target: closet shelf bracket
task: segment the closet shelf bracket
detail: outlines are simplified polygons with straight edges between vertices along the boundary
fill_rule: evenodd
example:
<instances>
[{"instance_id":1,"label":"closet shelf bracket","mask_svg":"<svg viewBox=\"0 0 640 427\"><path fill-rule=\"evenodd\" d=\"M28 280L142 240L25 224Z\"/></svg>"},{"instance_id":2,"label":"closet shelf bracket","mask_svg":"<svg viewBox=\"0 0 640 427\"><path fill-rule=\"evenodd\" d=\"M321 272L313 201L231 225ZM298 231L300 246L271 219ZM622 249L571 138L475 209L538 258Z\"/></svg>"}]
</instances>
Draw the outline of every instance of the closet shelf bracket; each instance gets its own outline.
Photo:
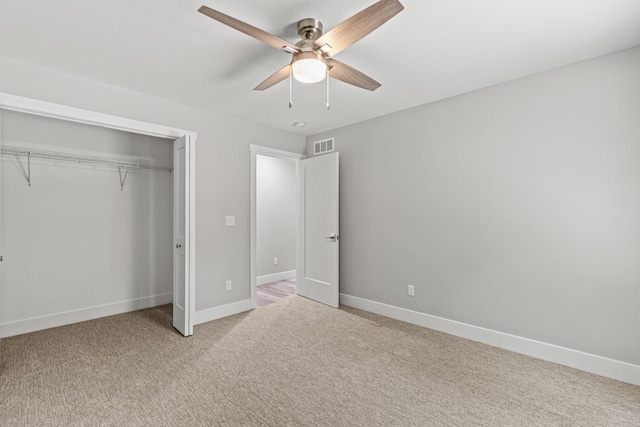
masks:
<instances>
[{"instance_id":1,"label":"closet shelf bracket","mask_svg":"<svg viewBox=\"0 0 640 427\"><path fill-rule=\"evenodd\" d=\"M31 187L31 151L28 151L27 156L27 182L29 187Z\"/></svg>"},{"instance_id":2,"label":"closet shelf bracket","mask_svg":"<svg viewBox=\"0 0 640 427\"><path fill-rule=\"evenodd\" d=\"M65 161L74 163L118 168L120 178L121 190L122 191L130 169L145 169L171 173L173 168L164 166L157 166L149 164L142 164L128 161L97 157L46 151L37 151L24 148L1 145L0 150L1 154L27 157L27 171L24 173L29 187L31 186L31 158L47 159L55 161Z\"/></svg>"},{"instance_id":3,"label":"closet shelf bracket","mask_svg":"<svg viewBox=\"0 0 640 427\"><path fill-rule=\"evenodd\" d=\"M119 166L118 168L120 180L121 187L121 191L123 191L123 188L129 171L129 167L128 166L126 167L124 176L123 177L122 171L124 167L123 166Z\"/></svg>"}]
</instances>

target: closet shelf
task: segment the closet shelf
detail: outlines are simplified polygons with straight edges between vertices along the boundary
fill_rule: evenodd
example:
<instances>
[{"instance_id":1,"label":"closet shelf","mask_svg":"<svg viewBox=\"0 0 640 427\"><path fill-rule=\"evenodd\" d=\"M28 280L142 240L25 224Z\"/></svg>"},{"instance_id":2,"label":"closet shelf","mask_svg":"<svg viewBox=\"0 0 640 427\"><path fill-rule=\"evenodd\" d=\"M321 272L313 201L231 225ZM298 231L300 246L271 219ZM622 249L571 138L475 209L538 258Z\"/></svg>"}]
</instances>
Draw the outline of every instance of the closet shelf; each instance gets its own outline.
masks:
<instances>
[{"instance_id":1,"label":"closet shelf","mask_svg":"<svg viewBox=\"0 0 640 427\"><path fill-rule=\"evenodd\" d=\"M32 150L23 148L1 145L1 154L23 156L31 158L38 158L71 162L81 164L89 164L114 167L122 169L146 169L160 171L173 172L171 167L148 165L139 163L91 156L81 156L73 154L58 152L53 152L38 150Z\"/></svg>"}]
</instances>

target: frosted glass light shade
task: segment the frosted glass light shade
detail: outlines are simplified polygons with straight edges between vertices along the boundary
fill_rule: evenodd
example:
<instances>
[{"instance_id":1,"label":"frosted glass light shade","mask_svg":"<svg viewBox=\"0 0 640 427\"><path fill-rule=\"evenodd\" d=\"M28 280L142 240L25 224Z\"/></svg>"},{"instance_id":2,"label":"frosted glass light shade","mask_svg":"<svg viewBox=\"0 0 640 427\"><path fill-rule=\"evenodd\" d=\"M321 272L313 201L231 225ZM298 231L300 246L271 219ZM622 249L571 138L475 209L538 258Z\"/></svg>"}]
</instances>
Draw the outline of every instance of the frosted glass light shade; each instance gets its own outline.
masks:
<instances>
[{"instance_id":1,"label":"frosted glass light shade","mask_svg":"<svg viewBox=\"0 0 640 427\"><path fill-rule=\"evenodd\" d=\"M292 62L292 72L295 79L304 83L314 83L322 81L326 75L326 64L323 57L313 52L302 52L295 55Z\"/></svg>"}]
</instances>

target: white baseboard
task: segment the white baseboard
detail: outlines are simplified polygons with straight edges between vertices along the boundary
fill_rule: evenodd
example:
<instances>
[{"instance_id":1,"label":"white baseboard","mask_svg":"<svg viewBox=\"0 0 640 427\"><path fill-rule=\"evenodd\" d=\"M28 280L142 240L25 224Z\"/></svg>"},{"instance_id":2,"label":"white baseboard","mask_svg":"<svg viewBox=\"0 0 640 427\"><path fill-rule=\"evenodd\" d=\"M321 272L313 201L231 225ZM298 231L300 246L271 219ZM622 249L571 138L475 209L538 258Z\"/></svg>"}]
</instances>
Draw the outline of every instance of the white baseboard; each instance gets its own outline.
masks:
<instances>
[{"instance_id":1,"label":"white baseboard","mask_svg":"<svg viewBox=\"0 0 640 427\"><path fill-rule=\"evenodd\" d=\"M172 302L172 293L168 293L141 298L96 306L75 310L8 322L0 325L0 337L4 338L70 324L128 312L170 303Z\"/></svg>"},{"instance_id":2,"label":"white baseboard","mask_svg":"<svg viewBox=\"0 0 640 427\"><path fill-rule=\"evenodd\" d=\"M195 318L194 325L197 325L229 316L247 311L252 310L251 299L247 299L236 302L195 312Z\"/></svg>"},{"instance_id":3,"label":"white baseboard","mask_svg":"<svg viewBox=\"0 0 640 427\"><path fill-rule=\"evenodd\" d=\"M282 280L286 280L296 278L296 270L287 271L283 272L260 276L256 277L256 282L258 286L264 284Z\"/></svg>"},{"instance_id":4,"label":"white baseboard","mask_svg":"<svg viewBox=\"0 0 640 427\"><path fill-rule=\"evenodd\" d=\"M541 359L571 367L618 380L640 386L640 366L574 350L554 345L459 322L419 312L344 294L340 294L340 303L344 305L450 334Z\"/></svg>"}]
</instances>

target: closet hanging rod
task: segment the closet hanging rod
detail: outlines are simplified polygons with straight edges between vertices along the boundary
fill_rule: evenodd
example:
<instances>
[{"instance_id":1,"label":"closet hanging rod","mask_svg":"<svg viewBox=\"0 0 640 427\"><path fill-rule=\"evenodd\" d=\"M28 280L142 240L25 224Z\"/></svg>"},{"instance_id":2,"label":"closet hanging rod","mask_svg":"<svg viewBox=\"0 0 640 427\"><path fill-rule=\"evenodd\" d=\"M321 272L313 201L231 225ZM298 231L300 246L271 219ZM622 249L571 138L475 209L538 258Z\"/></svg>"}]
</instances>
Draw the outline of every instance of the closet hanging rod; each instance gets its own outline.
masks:
<instances>
[{"instance_id":1,"label":"closet hanging rod","mask_svg":"<svg viewBox=\"0 0 640 427\"><path fill-rule=\"evenodd\" d=\"M82 164L88 164L118 167L146 169L161 171L173 172L171 167L147 165L134 162L124 161L98 157L84 156L59 152L54 152L38 150L34 150L23 148L1 145L1 152L2 154L23 156L46 159L72 162Z\"/></svg>"}]
</instances>

